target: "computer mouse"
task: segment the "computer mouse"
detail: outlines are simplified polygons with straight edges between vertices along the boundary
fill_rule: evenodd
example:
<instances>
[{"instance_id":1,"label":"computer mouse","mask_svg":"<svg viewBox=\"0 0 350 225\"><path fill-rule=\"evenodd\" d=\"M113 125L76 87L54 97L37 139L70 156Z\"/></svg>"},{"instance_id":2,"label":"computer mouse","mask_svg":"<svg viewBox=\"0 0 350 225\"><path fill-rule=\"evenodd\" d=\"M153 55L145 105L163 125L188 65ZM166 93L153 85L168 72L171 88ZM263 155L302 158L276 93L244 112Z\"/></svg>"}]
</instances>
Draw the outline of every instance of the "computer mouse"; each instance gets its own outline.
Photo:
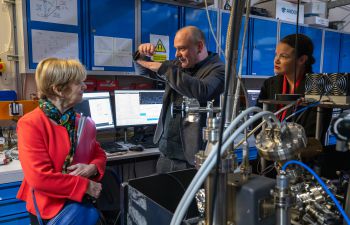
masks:
<instances>
[{"instance_id":1,"label":"computer mouse","mask_svg":"<svg viewBox=\"0 0 350 225\"><path fill-rule=\"evenodd\" d=\"M129 150L132 151L139 151L140 152L144 150L144 147L141 145L137 145L129 147Z\"/></svg>"}]
</instances>

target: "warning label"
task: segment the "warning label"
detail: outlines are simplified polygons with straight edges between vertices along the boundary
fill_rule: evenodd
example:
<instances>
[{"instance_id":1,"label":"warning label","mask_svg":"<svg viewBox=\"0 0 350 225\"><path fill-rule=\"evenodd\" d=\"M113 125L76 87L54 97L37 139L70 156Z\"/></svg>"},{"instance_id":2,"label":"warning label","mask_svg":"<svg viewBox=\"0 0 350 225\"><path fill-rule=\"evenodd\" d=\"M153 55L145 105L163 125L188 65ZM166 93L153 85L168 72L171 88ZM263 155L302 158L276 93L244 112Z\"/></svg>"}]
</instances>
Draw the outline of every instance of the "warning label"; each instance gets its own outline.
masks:
<instances>
[{"instance_id":1,"label":"warning label","mask_svg":"<svg viewBox=\"0 0 350 225\"><path fill-rule=\"evenodd\" d=\"M155 51L152 57L152 60L158 62L162 62L169 59L169 36L168 36L152 34L150 36L150 43L152 43L155 47Z\"/></svg>"},{"instance_id":2,"label":"warning label","mask_svg":"<svg viewBox=\"0 0 350 225\"><path fill-rule=\"evenodd\" d=\"M165 55L155 54L157 55L153 55L153 60L158 62L162 62L166 60L166 55Z\"/></svg>"},{"instance_id":3,"label":"warning label","mask_svg":"<svg viewBox=\"0 0 350 225\"><path fill-rule=\"evenodd\" d=\"M155 50L157 52L164 52L165 54L166 50L166 49L161 40L162 39L158 39Z\"/></svg>"}]
</instances>

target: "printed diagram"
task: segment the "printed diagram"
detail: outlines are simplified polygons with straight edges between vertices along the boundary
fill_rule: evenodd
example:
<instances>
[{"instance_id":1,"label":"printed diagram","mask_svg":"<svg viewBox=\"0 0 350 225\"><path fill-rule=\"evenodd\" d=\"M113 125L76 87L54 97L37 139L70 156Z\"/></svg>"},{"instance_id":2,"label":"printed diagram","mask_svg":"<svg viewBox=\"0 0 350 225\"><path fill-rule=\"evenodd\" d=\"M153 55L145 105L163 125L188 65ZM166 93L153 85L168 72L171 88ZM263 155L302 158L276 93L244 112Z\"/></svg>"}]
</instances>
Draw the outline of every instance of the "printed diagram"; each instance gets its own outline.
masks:
<instances>
[{"instance_id":1,"label":"printed diagram","mask_svg":"<svg viewBox=\"0 0 350 225\"><path fill-rule=\"evenodd\" d=\"M52 17L61 18L61 12L69 9L67 6L66 1L48 0L42 0L41 3L37 3L34 7L35 7L36 14L41 17L46 17L44 18Z\"/></svg>"},{"instance_id":2,"label":"printed diagram","mask_svg":"<svg viewBox=\"0 0 350 225\"><path fill-rule=\"evenodd\" d=\"M32 58L34 63L37 63L44 58L53 57L71 59L71 58L75 59L79 59L79 47L78 34L72 33L61 32L57 32L41 30L36 30L32 29Z\"/></svg>"},{"instance_id":3,"label":"printed diagram","mask_svg":"<svg viewBox=\"0 0 350 225\"><path fill-rule=\"evenodd\" d=\"M77 25L77 0L30 0L30 12L32 21L39 21L44 22L64 24L71 25Z\"/></svg>"}]
</instances>

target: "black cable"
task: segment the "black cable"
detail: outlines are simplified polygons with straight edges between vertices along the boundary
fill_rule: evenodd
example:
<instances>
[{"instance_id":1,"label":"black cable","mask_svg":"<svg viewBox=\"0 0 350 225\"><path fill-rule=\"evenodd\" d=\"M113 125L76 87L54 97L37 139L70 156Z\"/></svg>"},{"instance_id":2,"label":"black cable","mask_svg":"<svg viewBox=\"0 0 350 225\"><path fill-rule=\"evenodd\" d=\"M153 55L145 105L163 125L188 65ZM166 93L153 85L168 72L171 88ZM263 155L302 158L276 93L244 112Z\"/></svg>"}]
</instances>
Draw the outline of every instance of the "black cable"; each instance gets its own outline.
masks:
<instances>
[{"instance_id":1,"label":"black cable","mask_svg":"<svg viewBox=\"0 0 350 225\"><path fill-rule=\"evenodd\" d=\"M223 102L223 106L221 112L221 119L219 129L219 134L218 147L216 161L216 167L214 177L214 186L212 202L213 200L213 206L211 209L210 216L211 214L210 220L208 225L211 225L213 222L213 218L215 206L216 197L218 188L218 186L217 182L220 170L220 164L221 154L220 154L222 146L223 133L225 121L226 113L227 101L230 77L230 74L227 73L225 79L224 95ZM233 6L231 10L232 12L233 10Z\"/></svg>"},{"instance_id":2,"label":"black cable","mask_svg":"<svg viewBox=\"0 0 350 225\"><path fill-rule=\"evenodd\" d=\"M297 68L298 52L298 45L299 29L299 16L300 4L300 0L298 0L297 5L297 12L296 29L296 33L295 46L295 61L294 65L295 67L294 78L294 82L293 87L294 93L292 94L295 94L296 90L297 72Z\"/></svg>"},{"instance_id":3,"label":"black cable","mask_svg":"<svg viewBox=\"0 0 350 225\"><path fill-rule=\"evenodd\" d=\"M136 169L136 158L134 158L133 165L134 178L137 178Z\"/></svg>"},{"instance_id":4,"label":"black cable","mask_svg":"<svg viewBox=\"0 0 350 225\"><path fill-rule=\"evenodd\" d=\"M146 75L136 75L139 76L144 77L144 78L156 81L166 83L166 81L162 79L158 78L153 78L149 77Z\"/></svg>"},{"instance_id":5,"label":"black cable","mask_svg":"<svg viewBox=\"0 0 350 225\"><path fill-rule=\"evenodd\" d=\"M121 210L119 210L119 211L116 218L114 223L112 224L115 225L116 225L121 214Z\"/></svg>"},{"instance_id":6,"label":"black cable","mask_svg":"<svg viewBox=\"0 0 350 225\"><path fill-rule=\"evenodd\" d=\"M124 170L123 165L120 165L121 177L123 183L124 181Z\"/></svg>"}]
</instances>

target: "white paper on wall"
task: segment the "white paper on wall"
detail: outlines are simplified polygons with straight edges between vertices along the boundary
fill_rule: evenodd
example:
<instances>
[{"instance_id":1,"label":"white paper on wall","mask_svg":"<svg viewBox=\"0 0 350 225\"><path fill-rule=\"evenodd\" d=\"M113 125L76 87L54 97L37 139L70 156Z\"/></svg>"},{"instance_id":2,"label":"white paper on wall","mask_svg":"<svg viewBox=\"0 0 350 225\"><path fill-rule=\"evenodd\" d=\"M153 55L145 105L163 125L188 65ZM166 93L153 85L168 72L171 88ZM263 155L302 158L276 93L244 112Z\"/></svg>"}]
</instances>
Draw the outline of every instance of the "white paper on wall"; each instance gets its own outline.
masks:
<instances>
[{"instance_id":1,"label":"white paper on wall","mask_svg":"<svg viewBox=\"0 0 350 225\"><path fill-rule=\"evenodd\" d=\"M30 15L32 21L38 21L52 23L64 24L69 25L73 25L78 26L78 19L77 14L78 16L77 0L58 0L60 1L54 0L30 0Z\"/></svg>"},{"instance_id":2,"label":"white paper on wall","mask_svg":"<svg viewBox=\"0 0 350 225\"><path fill-rule=\"evenodd\" d=\"M32 54L33 62L36 63L45 58L52 57L62 58L69 59L79 59L79 53L78 34L74 33L60 32L52 31L36 30L32 30Z\"/></svg>"},{"instance_id":3,"label":"white paper on wall","mask_svg":"<svg viewBox=\"0 0 350 225\"><path fill-rule=\"evenodd\" d=\"M116 66L121 67L132 67L132 39L122 38L114 38L114 62Z\"/></svg>"},{"instance_id":4,"label":"white paper on wall","mask_svg":"<svg viewBox=\"0 0 350 225\"><path fill-rule=\"evenodd\" d=\"M104 66L125 67L132 67L132 39L120 38L109 37L103 36L94 36L94 66Z\"/></svg>"}]
</instances>

